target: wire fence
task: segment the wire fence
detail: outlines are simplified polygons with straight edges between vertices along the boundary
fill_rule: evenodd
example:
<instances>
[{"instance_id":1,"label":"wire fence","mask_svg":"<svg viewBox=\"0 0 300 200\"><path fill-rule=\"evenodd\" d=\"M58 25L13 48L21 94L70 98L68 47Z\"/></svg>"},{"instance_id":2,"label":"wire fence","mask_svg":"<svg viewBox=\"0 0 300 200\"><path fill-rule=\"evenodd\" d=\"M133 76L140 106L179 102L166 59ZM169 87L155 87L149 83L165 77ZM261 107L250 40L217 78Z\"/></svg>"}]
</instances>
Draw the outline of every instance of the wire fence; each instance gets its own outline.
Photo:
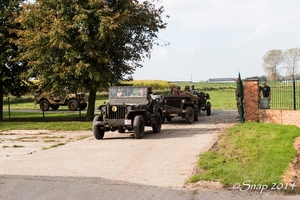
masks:
<instances>
[{"instance_id":1,"label":"wire fence","mask_svg":"<svg viewBox=\"0 0 300 200\"><path fill-rule=\"evenodd\" d=\"M296 80L288 80L284 81L268 82L267 85L271 88L271 92L270 109L292 110L299 110L300 108L300 82Z\"/></svg>"}]
</instances>

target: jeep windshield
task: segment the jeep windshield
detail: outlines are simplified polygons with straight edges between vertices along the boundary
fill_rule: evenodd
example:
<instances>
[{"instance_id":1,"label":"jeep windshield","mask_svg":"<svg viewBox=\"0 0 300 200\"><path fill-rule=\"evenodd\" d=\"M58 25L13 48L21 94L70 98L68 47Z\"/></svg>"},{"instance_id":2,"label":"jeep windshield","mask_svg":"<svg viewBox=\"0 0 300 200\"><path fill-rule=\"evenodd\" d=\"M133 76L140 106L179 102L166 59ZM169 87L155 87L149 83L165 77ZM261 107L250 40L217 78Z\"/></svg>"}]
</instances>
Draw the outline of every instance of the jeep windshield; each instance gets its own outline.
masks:
<instances>
[{"instance_id":1,"label":"jeep windshield","mask_svg":"<svg viewBox=\"0 0 300 200\"><path fill-rule=\"evenodd\" d=\"M113 86L115 87L111 87L109 91L109 100L110 104L124 104L122 103L129 104L146 104L147 102L147 87L143 86Z\"/></svg>"}]
</instances>

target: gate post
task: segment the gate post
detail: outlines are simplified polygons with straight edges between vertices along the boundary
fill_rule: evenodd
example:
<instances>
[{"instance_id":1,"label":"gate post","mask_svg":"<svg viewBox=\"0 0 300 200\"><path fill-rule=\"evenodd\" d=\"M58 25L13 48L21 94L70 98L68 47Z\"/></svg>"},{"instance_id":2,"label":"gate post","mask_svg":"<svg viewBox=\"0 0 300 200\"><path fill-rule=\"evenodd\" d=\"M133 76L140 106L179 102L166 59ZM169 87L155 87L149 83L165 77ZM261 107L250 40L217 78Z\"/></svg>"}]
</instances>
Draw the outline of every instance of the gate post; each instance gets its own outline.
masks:
<instances>
[{"instance_id":1,"label":"gate post","mask_svg":"<svg viewBox=\"0 0 300 200\"><path fill-rule=\"evenodd\" d=\"M244 111L245 121L251 122L256 121L254 122L259 122L259 80L257 79L248 79L244 80Z\"/></svg>"}]
</instances>

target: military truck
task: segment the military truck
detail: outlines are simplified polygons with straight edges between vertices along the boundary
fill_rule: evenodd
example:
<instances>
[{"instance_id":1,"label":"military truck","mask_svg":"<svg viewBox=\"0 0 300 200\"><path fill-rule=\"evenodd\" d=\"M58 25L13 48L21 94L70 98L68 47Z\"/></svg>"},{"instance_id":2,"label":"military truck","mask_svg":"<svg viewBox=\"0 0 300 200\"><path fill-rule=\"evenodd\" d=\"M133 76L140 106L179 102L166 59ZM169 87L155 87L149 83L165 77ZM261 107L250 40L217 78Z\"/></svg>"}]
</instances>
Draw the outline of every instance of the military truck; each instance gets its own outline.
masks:
<instances>
[{"instance_id":1,"label":"military truck","mask_svg":"<svg viewBox=\"0 0 300 200\"><path fill-rule=\"evenodd\" d=\"M52 110L56 110L61 106L68 106L69 110L72 111L79 110L77 109L84 110L87 106L87 99L83 93L77 94L58 95L54 95L49 93L44 93L40 94L36 94L35 97L35 105L38 104L40 105L40 109L43 111L48 111L50 107Z\"/></svg>"},{"instance_id":2,"label":"military truck","mask_svg":"<svg viewBox=\"0 0 300 200\"><path fill-rule=\"evenodd\" d=\"M163 112L163 118L167 119L167 121L171 121L172 118L176 117L180 117L185 118L186 122L189 123L193 123L194 121L198 121L199 107L198 98L194 96L189 94L184 94L186 95L165 95L164 98L164 102L165 104Z\"/></svg>"},{"instance_id":3,"label":"military truck","mask_svg":"<svg viewBox=\"0 0 300 200\"><path fill-rule=\"evenodd\" d=\"M98 107L99 115L95 116L93 120L92 128L95 139L103 139L105 132L112 131L112 132L117 130L119 133L132 132L137 140L143 138L145 126L151 126L154 133L157 133L161 131L162 117L162 111L163 103L160 95L155 95L151 94L150 87L142 86L143 87L131 86L114 86L109 89L109 98L107 103Z\"/></svg>"}]
</instances>

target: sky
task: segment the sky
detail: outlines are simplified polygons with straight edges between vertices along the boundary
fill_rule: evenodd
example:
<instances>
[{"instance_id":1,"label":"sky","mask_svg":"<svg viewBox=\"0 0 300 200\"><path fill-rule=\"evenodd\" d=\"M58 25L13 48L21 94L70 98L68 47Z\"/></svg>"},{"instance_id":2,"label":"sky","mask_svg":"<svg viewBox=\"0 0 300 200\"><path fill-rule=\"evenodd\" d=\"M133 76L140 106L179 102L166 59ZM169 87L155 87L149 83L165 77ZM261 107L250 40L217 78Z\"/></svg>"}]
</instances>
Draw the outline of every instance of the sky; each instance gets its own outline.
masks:
<instances>
[{"instance_id":1,"label":"sky","mask_svg":"<svg viewBox=\"0 0 300 200\"><path fill-rule=\"evenodd\" d=\"M279 49L283 51L292 48L300 47L300 1L294 0L181 0L161 0L156 6L164 6L165 10L164 14L171 17L165 20L168 24L166 29L161 30L158 34L158 40L171 43L167 46L163 47L159 46L155 46L151 54L151 58L142 62L143 67L137 69L133 76L134 80L187 80L195 82L206 81L210 78L235 78L240 73L242 79L248 77L265 75L262 65L263 61L262 57L270 50L275 49ZM284 75L283 69L280 74Z\"/></svg>"}]
</instances>

